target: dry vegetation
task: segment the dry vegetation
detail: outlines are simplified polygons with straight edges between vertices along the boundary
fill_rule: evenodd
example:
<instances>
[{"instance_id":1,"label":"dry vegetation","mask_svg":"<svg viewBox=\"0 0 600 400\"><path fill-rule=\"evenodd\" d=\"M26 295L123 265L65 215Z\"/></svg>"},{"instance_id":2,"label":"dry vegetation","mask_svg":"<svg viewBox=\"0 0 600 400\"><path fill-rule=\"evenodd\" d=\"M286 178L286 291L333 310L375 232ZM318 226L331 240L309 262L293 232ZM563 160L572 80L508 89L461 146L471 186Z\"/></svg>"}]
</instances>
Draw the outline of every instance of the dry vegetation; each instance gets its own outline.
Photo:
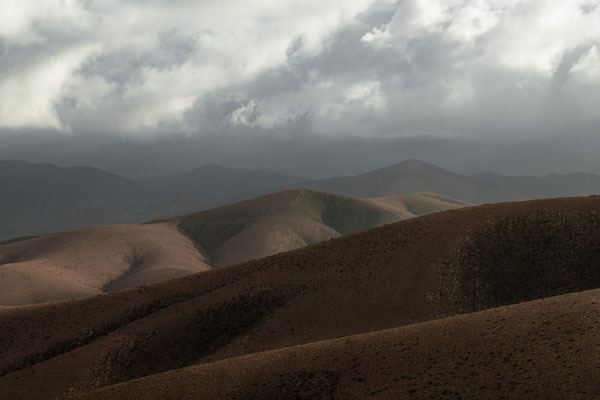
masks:
<instances>
[{"instance_id":1,"label":"dry vegetation","mask_svg":"<svg viewBox=\"0 0 600 400\"><path fill-rule=\"evenodd\" d=\"M456 256L447 260L447 268L443 287L440 292L443 304L456 306L461 312L469 312L578 291L600 287L600 211L563 213L555 209L514 214L493 222L480 226L468 233Z\"/></svg>"}]
</instances>

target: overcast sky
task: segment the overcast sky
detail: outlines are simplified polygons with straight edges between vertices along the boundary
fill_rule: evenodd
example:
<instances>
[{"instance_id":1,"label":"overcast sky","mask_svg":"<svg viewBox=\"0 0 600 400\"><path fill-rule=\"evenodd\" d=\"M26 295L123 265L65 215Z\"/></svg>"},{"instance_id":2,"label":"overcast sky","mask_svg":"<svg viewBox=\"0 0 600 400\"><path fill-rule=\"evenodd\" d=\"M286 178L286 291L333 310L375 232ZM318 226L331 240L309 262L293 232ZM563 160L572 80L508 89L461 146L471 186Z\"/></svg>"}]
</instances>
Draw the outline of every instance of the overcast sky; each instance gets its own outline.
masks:
<instances>
[{"instance_id":1,"label":"overcast sky","mask_svg":"<svg viewBox=\"0 0 600 400\"><path fill-rule=\"evenodd\" d=\"M600 173L600 162L592 149L600 143L600 8L598 0L339 0L216 1L207 0L1 0L0 5L0 158L95 165L138 178L209 163L245 168L263 168L311 176L352 173L408 158L422 158L465 173L488 169L517 174L586 170Z\"/></svg>"}]
</instances>

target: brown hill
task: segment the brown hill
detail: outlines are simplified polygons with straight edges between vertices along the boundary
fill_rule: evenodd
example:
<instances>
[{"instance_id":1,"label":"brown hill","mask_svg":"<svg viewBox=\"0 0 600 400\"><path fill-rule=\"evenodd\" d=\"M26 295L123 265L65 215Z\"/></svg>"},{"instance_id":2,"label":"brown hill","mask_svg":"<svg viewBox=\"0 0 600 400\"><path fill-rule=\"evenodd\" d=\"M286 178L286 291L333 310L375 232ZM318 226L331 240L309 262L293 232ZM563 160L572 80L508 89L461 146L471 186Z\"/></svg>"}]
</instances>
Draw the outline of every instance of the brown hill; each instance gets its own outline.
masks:
<instances>
[{"instance_id":1,"label":"brown hill","mask_svg":"<svg viewBox=\"0 0 600 400\"><path fill-rule=\"evenodd\" d=\"M369 199L352 198L308 190L292 190L264 196L170 220L178 222L181 229L189 235L214 266L228 265L263 257L317 243L328 239L382 225L426 214L463 207L470 204L450 198L428 193L415 193Z\"/></svg>"},{"instance_id":2,"label":"brown hill","mask_svg":"<svg viewBox=\"0 0 600 400\"><path fill-rule=\"evenodd\" d=\"M119 225L86 229L49 235L0 246L0 305L13 305L37 303L99 294L105 292L203 271L210 268L189 239L179 233L175 224L163 223L150 225Z\"/></svg>"},{"instance_id":3,"label":"brown hill","mask_svg":"<svg viewBox=\"0 0 600 400\"><path fill-rule=\"evenodd\" d=\"M556 297L398 328L279 349L171 371L108 387L80 397L84 399L163 399L167 398L186 399L206 398L215 399L268 399L281 398L304 399L327 398L341 399L358 398L409 399L541 399L587 399L600 397L600 382L597 377L600 360L599 343L600 289Z\"/></svg>"},{"instance_id":4,"label":"brown hill","mask_svg":"<svg viewBox=\"0 0 600 400\"><path fill-rule=\"evenodd\" d=\"M255 261L138 288L90 298L11 309L0 313L0 398L52 398L76 394L196 364L214 365L216 375L223 364L213 362L282 348L410 325L451 315L600 287L600 242L600 198L589 197L470 207L411 219ZM444 328L444 338L454 333L457 350L471 347L460 338L478 337L473 348L483 349L482 340L499 338L492 334L498 328L527 335L526 320L517 313L496 325L485 325L485 314L480 327ZM538 319L537 331L559 341L557 345L583 349L600 347L598 336L557 335L554 327ZM532 365L546 366L542 353L526 349L522 341L507 338L493 346L513 354L531 354ZM507 372L493 371L489 363L483 377L486 386L503 384L499 377L519 373L518 364L507 368ZM525 372L541 378L532 387L539 398L554 375L547 371L540 373L536 367ZM586 376L573 358L573 380L563 380L563 389L573 393ZM254 390L234 376L231 382L250 397ZM576 316L570 316L559 329L577 331ZM598 319L592 314L581 314L583 329ZM432 328L429 339L444 351L444 343ZM465 386L473 390L462 397L487 393L485 387ZM336 371L338 365L329 363L323 371ZM297 378L299 387L305 387L301 370ZM341 353L334 362L346 360ZM383 338L381 348L390 345ZM135 397L151 396L147 391ZM428 379L436 383L436 375Z\"/></svg>"},{"instance_id":5,"label":"brown hill","mask_svg":"<svg viewBox=\"0 0 600 400\"><path fill-rule=\"evenodd\" d=\"M424 214L462 207L468 204L453 199L426 193L418 193L374 199L356 199L305 190L278 193L186 216L174 217L153 224L137 225L120 225L86 229L56 234L0 245L0 305L18 305L60 300L93 295L207 270L214 266L229 265L294 249L346 234Z\"/></svg>"}]
</instances>

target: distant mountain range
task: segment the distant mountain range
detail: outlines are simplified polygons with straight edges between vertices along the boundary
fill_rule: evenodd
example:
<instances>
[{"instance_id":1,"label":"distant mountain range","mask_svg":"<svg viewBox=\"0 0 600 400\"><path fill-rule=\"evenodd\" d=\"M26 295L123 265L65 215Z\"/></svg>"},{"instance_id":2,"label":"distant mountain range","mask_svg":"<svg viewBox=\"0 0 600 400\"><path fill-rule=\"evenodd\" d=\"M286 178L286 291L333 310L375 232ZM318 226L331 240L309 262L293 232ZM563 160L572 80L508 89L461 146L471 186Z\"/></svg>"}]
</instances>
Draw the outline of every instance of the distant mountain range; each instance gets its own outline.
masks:
<instances>
[{"instance_id":1,"label":"distant mountain range","mask_svg":"<svg viewBox=\"0 0 600 400\"><path fill-rule=\"evenodd\" d=\"M392 194L410 192L432 192L477 204L503 202L545 198L582 196L600 193L600 175L581 173L562 175L551 174L544 177L532 177L528 176L516 177L486 172L469 175L461 175L418 160L408 160L390 166L362 174L348 177L340 177L301 183L294 186L350 196L361 197L385 196Z\"/></svg>"},{"instance_id":2,"label":"distant mountain range","mask_svg":"<svg viewBox=\"0 0 600 400\"><path fill-rule=\"evenodd\" d=\"M50 164L36 164L20 161L0 161L0 187L2 191L0 198L0 239L68 230L88 226L138 222L205 209L227 203L227 199L242 193L260 190L298 183L306 179L291 176L260 171L241 171L215 166L205 166L193 170L143 181L133 181L97 168L85 167L61 167Z\"/></svg>"},{"instance_id":3,"label":"distant mountain range","mask_svg":"<svg viewBox=\"0 0 600 400\"><path fill-rule=\"evenodd\" d=\"M96 225L138 222L207 209L287 189L310 189L354 197L378 197L413 192L431 192L477 204L543 198L590 195L600 193L600 175L583 173L537 177L515 177L487 172L470 175L461 175L418 160L408 160L377 170L354 176L314 180L263 171L241 171L215 166L205 166L193 170L142 181L133 181L99 169L88 167L61 167L50 164L34 164L21 161L0 161L0 186L3 192L0 198L0 240L29 235L34 235Z\"/></svg>"}]
</instances>

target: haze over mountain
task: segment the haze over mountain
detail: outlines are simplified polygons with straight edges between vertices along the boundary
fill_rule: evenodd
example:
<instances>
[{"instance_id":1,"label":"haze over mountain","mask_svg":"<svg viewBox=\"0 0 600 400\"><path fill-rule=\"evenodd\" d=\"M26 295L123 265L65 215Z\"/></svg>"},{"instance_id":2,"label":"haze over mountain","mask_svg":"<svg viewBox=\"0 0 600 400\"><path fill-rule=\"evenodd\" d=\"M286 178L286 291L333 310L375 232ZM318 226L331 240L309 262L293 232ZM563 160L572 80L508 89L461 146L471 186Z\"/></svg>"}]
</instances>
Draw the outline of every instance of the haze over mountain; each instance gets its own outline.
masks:
<instances>
[{"instance_id":1,"label":"haze over mountain","mask_svg":"<svg viewBox=\"0 0 600 400\"><path fill-rule=\"evenodd\" d=\"M415 191L425 191L444 195L475 203L494 202L508 200L516 200L527 197L508 187L503 187L494 183L484 182L474 178L454 173L424 162L416 160L409 160L366 173L348 177L341 177L301 183L297 187L304 187L316 190L326 190L332 193L361 197L372 196L384 196L396 193Z\"/></svg>"},{"instance_id":2,"label":"haze over mountain","mask_svg":"<svg viewBox=\"0 0 600 400\"><path fill-rule=\"evenodd\" d=\"M87 394L89 398L159 398L169 395L179 398L265 398L279 397L308 398L366 396L386 398L432 397L473 398L511 396L522 398L545 398L550 393L562 398L593 398L600 395L600 387L593 377L598 357L599 290L583 291L600 287L598 240L600 196L466 207L416 218L346 236L282 254L125 291L64 302L6 309L0 312L0 398L69 398Z\"/></svg>"},{"instance_id":3,"label":"haze over mountain","mask_svg":"<svg viewBox=\"0 0 600 400\"><path fill-rule=\"evenodd\" d=\"M511 177L499 174L483 173L468 175L457 174L418 160L409 160L359 175L312 181L297 177L261 171L241 171L215 166L205 166L192 170L142 181L133 181L98 169L86 167L60 167L49 164L33 164L22 162L0 162L0 186L7 189L0 200L0 217L4 223L0 226L0 240L97 225L139 222L206 209L286 189L310 189L354 197L374 197L416 192L430 192L477 204L554 197L580 196L600 193L600 175L581 173L562 175L551 174L544 177Z\"/></svg>"},{"instance_id":4,"label":"haze over mountain","mask_svg":"<svg viewBox=\"0 0 600 400\"><path fill-rule=\"evenodd\" d=\"M435 212L464 207L467 203L434 194L420 193L369 199L357 199L306 190L297 190L277 193L218 208L141 225L113 225L53 234L31 239L0 245L0 306L29 304L94 295L176 277L279 253L380 225Z\"/></svg>"},{"instance_id":5,"label":"haze over mountain","mask_svg":"<svg viewBox=\"0 0 600 400\"><path fill-rule=\"evenodd\" d=\"M396 193L425 191L452 197L477 204L545 198L576 196L582 196L600 193L600 175L580 173L564 175L551 174L544 177L513 177L500 174L483 173L468 175L461 175L418 160L408 160L387 167L355 176L334 178L301 183L295 186L358 197L371 196L384 196Z\"/></svg>"},{"instance_id":6,"label":"haze over mountain","mask_svg":"<svg viewBox=\"0 0 600 400\"><path fill-rule=\"evenodd\" d=\"M80 167L65 168L49 164L34 164L18 161L0 161L0 185L2 192L0 199L0 238L5 238L56 231L90 225L114 223L121 218L132 218L144 212L142 202L145 195L137 183L96 168Z\"/></svg>"},{"instance_id":7,"label":"haze over mountain","mask_svg":"<svg viewBox=\"0 0 600 400\"><path fill-rule=\"evenodd\" d=\"M208 165L188 171L162 176L141 182L148 191L149 199L160 199L161 211L155 210L153 216L162 216L186 213L196 211L223 204L234 196L259 190L272 190L277 187L306 181L306 179L293 176L255 170L247 171L240 171L213 165Z\"/></svg>"},{"instance_id":8,"label":"haze over mountain","mask_svg":"<svg viewBox=\"0 0 600 400\"><path fill-rule=\"evenodd\" d=\"M88 226L136 222L199 210L222 204L231 195L299 182L304 179L295 177L259 171L240 171L214 166L207 166L184 172L143 181L133 181L99 169L87 167L61 167L49 164L33 164L20 161L1 161L0 166L0 185L3 189L3 194L0 198L0 239L8 239L20 236L43 234Z\"/></svg>"}]
</instances>

